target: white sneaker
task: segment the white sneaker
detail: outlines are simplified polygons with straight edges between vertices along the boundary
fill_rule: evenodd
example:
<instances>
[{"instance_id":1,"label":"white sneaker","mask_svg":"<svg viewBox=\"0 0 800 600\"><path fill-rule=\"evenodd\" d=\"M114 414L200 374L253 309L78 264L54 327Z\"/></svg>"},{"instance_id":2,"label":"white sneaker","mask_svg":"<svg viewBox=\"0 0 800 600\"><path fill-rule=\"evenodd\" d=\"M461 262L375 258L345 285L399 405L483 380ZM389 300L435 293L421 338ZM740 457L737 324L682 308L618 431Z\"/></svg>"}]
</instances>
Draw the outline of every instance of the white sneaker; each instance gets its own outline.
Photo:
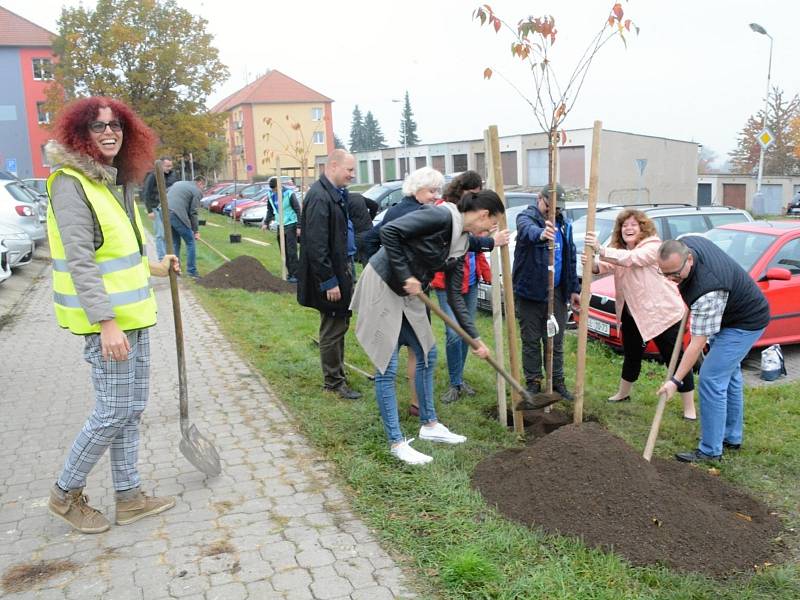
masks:
<instances>
[{"instance_id":1,"label":"white sneaker","mask_svg":"<svg viewBox=\"0 0 800 600\"><path fill-rule=\"evenodd\" d=\"M426 455L414 449L410 445L414 438L411 438L396 445L391 448L391 454L401 461L413 465L427 464L434 459L430 456Z\"/></svg>"},{"instance_id":2,"label":"white sneaker","mask_svg":"<svg viewBox=\"0 0 800 600\"><path fill-rule=\"evenodd\" d=\"M433 426L421 426L419 434L420 439L421 439L433 442L438 442L452 444L457 444L466 442L467 438L465 436L453 433L445 426L438 422Z\"/></svg>"}]
</instances>

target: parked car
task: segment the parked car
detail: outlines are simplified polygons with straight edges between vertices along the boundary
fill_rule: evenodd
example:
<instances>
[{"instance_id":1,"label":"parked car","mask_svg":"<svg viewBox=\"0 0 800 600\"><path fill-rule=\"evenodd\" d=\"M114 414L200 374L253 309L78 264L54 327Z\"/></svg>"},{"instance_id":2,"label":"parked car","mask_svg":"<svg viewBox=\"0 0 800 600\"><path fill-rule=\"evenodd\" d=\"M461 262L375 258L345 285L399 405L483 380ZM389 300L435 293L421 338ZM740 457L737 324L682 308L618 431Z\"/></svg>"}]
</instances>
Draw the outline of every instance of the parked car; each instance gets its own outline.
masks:
<instances>
[{"instance_id":1,"label":"parked car","mask_svg":"<svg viewBox=\"0 0 800 600\"><path fill-rule=\"evenodd\" d=\"M234 208L231 212L235 220L240 220L243 212L249 208L256 206L265 206L268 202L262 197L247 200L236 203L235 210Z\"/></svg>"},{"instance_id":2,"label":"parked car","mask_svg":"<svg viewBox=\"0 0 800 600\"><path fill-rule=\"evenodd\" d=\"M756 221L725 225L708 231L704 235L716 244L749 273L765 295L770 305L770 323L755 346L761 347L773 344L789 344L800 343L800 312L796 309L800 302L800 223L789 221ZM588 318L588 335L618 350L622 350L622 336L616 325L614 277L607 277L593 282ZM651 341L645 349L646 356L656 357L659 353Z\"/></svg>"},{"instance_id":3,"label":"parked car","mask_svg":"<svg viewBox=\"0 0 800 600\"><path fill-rule=\"evenodd\" d=\"M35 248L35 244L24 230L16 226L0 221L0 241L8 251L7 259L10 267L14 268L25 265L31 262Z\"/></svg>"},{"instance_id":4,"label":"parked car","mask_svg":"<svg viewBox=\"0 0 800 600\"><path fill-rule=\"evenodd\" d=\"M255 184L251 184L240 189L237 193L224 196L212 201L208 207L210 211L222 214L224 207L235 200L238 200L244 198L252 198L268 188L266 183L257 183Z\"/></svg>"},{"instance_id":5,"label":"parked car","mask_svg":"<svg viewBox=\"0 0 800 600\"><path fill-rule=\"evenodd\" d=\"M260 224L266 216L268 210L268 206L266 202L247 207L241 214L240 221L246 226L260 226Z\"/></svg>"},{"instance_id":6,"label":"parked car","mask_svg":"<svg viewBox=\"0 0 800 600\"><path fill-rule=\"evenodd\" d=\"M35 242L43 241L46 235L45 229L39 218L39 212L30 195L26 192L22 183L15 180L0 180L0 222L11 224L21 228Z\"/></svg>"},{"instance_id":7,"label":"parked car","mask_svg":"<svg viewBox=\"0 0 800 600\"><path fill-rule=\"evenodd\" d=\"M21 180L29 187L35 189L38 193L47 196L47 190L46 186L47 180L46 178L29 178Z\"/></svg>"},{"instance_id":8,"label":"parked car","mask_svg":"<svg viewBox=\"0 0 800 600\"><path fill-rule=\"evenodd\" d=\"M402 180L396 180L379 184L375 184L363 193L363 196L376 202L379 206L379 213L398 203L403 198L402 185Z\"/></svg>"},{"instance_id":9,"label":"parked car","mask_svg":"<svg viewBox=\"0 0 800 600\"><path fill-rule=\"evenodd\" d=\"M787 207L787 215L794 216L800 216L800 192L797 192Z\"/></svg>"},{"instance_id":10,"label":"parked car","mask_svg":"<svg viewBox=\"0 0 800 600\"><path fill-rule=\"evenodd\" d=\"M0 244L0 284L11 276L11 270L8 258L8 250L1 241Z\"/></svg>"},{"instance_id":11,"label":"parked car","mask_svg":"<svg viewBox=\"0 0 800 600\"><path fill-rule=\"evenodd\" d=\"M201 206L204 208L208 208L213 201L225 196L232 194L242 189L248 185L244 183L228 183L216 189L211 194L208 190L201 200Z\"/></svg>"},{"instance_id":12,"label":"parked car","mask_svg":"<svg viewBox=\"0 0 800 600\"><path fill-rule=\"evenodd\" d=\"M235 197L234 200L224 205L223 208L222 213L230 217L235 205L237 213L241 214L240 208L244 206L248 206L255 202L262 202L266 201L266 197L269 190L267 187L261 189L258 193L249 198L243 198Z\"/></svg>"}]
</instances>

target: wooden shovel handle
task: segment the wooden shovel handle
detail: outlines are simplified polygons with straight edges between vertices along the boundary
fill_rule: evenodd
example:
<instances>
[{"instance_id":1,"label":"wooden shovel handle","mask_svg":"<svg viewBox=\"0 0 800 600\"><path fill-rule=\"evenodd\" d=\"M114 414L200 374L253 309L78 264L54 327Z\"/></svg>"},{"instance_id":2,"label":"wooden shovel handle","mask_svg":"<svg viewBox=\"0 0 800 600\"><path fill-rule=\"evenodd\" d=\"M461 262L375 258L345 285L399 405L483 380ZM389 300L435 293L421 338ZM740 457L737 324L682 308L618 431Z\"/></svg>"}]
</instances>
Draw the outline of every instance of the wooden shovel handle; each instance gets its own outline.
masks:
<instances>
[{"instance_id":1,"label":"wooden shovel handle","mask_svg":"<svg viewBox=\"0 0 800 600\"><path fill-rule=\"evenodd\" d=\"M666 394L659 395L659 400L643 454L644 459L649 462L651 460L667 400ZM670 379L674 374L677 365L677 361L683 342L684 332L689 312L688 307L683 315L679 328L678 335L673 350L668 368L667 379Z\"/></svg>"}]
</instances>

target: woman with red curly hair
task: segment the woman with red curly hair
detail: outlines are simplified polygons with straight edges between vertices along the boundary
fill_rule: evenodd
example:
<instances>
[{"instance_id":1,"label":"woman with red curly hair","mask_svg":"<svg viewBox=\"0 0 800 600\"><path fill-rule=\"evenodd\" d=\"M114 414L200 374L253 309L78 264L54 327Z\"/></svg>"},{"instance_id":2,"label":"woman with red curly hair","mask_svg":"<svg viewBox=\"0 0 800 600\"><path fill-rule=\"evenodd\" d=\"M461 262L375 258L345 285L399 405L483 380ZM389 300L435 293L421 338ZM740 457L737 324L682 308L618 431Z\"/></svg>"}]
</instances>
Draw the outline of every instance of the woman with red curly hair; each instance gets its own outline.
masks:
<instances>
[{"instance_id":1,"label":"woman with red curly hair","mask_svg":"<svg viewBox=\"0 0 800 600\"><path fill-rule=\"evenodd\" d=\"M125 103L105 97L89 97L72 102L59 113L54 128L56 139L47 144L46 151L53 170L47 182L49 197L48 234L53 264L54 305L58 324L85 339L84 358L90 365L95 392L95 407L74 442L49 498L49 511L83 533L100 533L111 526L104 514L90 506L83 490L88 474L106 450L110 448L112 476L116 497L116 524L123 525L174 507L175 499L149 497L141 492L137 467L140 417L147 403L150 361L148 328L156 323L156 302L149 284L150 275L167 276L171 265L178 272L178 258L169 254L160 262L148 262L143 229L133 198L134 185L144 176L153 159L157 137Z\"/></svg>"},{"instance_id":2,"label":"woman with red curly hair","mask_svg":"<svg viewBox=\"0 0 800 600\"><path fill-rule=\"evenodd\" d=\"M609 246L600 245L594 232L586 232L585 244L594 248L600 259L599 264L593 266L593 273L614 272L617 318L622 334L624 358L621 376L617 392L607 399L610 403L628 401L633 384L639 377L646 341L652 339L664 361L669 362L679 332L681 319L686 307L675 284L662 277L658 270L657 255L661 243L652 220L642 210L626 209L618 213ZM682 397L684 420L696 421L693 373L689 371L678 387Z\"/></svg>"}]
</instances>

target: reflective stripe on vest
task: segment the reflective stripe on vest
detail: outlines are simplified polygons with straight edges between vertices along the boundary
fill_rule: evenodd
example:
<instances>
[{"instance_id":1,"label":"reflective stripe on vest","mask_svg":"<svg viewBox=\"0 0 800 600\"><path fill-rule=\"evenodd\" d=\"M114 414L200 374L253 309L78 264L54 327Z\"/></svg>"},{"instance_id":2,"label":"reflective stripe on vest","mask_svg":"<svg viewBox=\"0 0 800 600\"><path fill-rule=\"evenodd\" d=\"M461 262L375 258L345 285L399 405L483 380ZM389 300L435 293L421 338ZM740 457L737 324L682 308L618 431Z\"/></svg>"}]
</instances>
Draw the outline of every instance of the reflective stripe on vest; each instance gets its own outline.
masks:
<instances>
[{"instance_id":1,"label":"reflective stripe on vest","mask_svg":"<svg viewBox=\"0 0 800 600\"><path fill-rule=\"evenodd\" d=\"M88 178L81 172L71 168L60 168L51 175L46 185L50 196L53 179L60 173L74 177L81 185L102 233L103 244L95 250L95 261L117 324L125 331L153 326L156 320L156 305L149 279L149 261L142 255L140 243L144 239L142 223L138 211L134 209L134 223L106 185ZM70 273L57 221L57 217L50 200L47 218L51 255L53 259L53 284L55 311L59 325L77 334L95 333L100 331L100 323L90 323L82 307Z\"/></svg>"}]
</instances>

